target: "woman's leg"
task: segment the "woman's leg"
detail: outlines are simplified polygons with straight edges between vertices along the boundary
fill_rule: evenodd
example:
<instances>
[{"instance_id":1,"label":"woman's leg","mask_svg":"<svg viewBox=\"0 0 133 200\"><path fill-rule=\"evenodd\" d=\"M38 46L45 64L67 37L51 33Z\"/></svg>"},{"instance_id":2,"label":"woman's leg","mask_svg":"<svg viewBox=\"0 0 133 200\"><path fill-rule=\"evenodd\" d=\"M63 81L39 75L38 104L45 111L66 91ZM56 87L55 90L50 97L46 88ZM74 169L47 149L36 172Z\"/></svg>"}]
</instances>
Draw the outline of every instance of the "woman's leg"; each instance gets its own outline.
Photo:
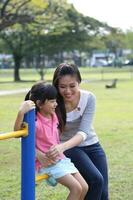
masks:
<instances>
[{"instance_id":1,"label":"woman's leg","mask_svg":"<svg viewBox=\"0 0 133 200\"><path fill-rule=\"evenodd\" d=\"M84 200L85 197L87 193L89 188L88 185L84 179L81 175L81 174L77 172L78 173L73 174L73 175L75 178L80 184L82 188L82 193L79 200Z\"/></svg>"},{"instance_id":2,"label":"woman's leg","mask_svg":"<svg viewBox=\"0 0 133 200\"><path fill-rule=\"evenodd\" d=\"M67 198L67 200L81 200L80 197L82 193L82 186L80 184L73 175L69 174L66 175L62 177L57 179L57 181L61 184L65 186L69 189L70 192Z\"/></svg>"},{"instance_id":3,"label":"woman's leg","mask_svg":"<svg viewBox=\"0 0 133 200\"><path fill-rule=\"evenodd\" d=\"M95 144L92 151L89 156L92 161L102 175L103 177L104 182L103 183L103 188L101 198L101 200L107 200L109 199L108 188L108 170L107 161L105 153L103 149L99 143Z\"/></svg>"},{"instance_id":4,"label":"woman's leg","mask_svg":"<svg viewBox=\"0 0 133 200\"><path fill-rule=\"evenodd\" d=\"M95 160L100 159L102 160L99 162L103 164L103 166L106 165L105 159L103 155L101 156L99 156L99 154L93 145L89 146L91 147L75 147L66 151L65 150L65 155L70 158L71 158L72 161L78 169L88 184L89 186L89 190L87 194L85 199L88 200L104 200L106 199L101 199L101 196L103 192L104 179L102 174L98 168L95 164L91 159L93 158L91 157L90 159L90 155L92 156L94 152L94 154ZM108 199L107 197L106 200Z\"/></svg>"}]
</instances>

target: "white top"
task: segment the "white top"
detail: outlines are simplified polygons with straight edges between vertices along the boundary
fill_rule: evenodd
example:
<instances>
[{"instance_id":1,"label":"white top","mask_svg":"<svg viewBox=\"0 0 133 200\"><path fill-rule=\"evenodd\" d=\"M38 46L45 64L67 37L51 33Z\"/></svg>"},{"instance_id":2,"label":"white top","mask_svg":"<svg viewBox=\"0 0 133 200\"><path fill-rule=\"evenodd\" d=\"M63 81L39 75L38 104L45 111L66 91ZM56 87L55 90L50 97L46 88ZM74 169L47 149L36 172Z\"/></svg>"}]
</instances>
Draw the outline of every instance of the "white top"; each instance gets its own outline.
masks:
<instances>
[{"instance_id":1,"label":"white top","mask_svg":"<svg viewBox=\"0 0 133 200\"><path fill-rule=\"evenodd\" d=\"M96 99L93 93L87 91L81 90L80 91L80 98L79 103L76 109L68 113L67 112L67 117L65 129L64 133L62 134L60 139L61 139L62 142L66 141L73 137L76 134L81 134L83 137L83 142L78 146L85 146L94 144L98 142L98 138L96 134L92 124L95 111L95 103Z\"/></svg>"}]
</instances>

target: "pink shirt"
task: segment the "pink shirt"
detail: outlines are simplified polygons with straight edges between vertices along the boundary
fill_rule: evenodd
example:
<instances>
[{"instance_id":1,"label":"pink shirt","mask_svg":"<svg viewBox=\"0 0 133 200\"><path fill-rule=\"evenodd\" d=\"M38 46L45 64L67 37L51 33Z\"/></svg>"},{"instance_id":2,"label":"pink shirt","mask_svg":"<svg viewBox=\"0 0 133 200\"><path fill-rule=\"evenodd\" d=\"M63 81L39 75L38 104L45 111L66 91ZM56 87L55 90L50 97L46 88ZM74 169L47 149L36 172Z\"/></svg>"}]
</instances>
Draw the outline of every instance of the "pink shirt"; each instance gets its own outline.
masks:
<instances>
[{"instance_id":1,"label":"pink shirt","mask_svg":"<svg viewBox=\"0 0 133 200\"><path fill-rule=\"evenodd\" d=\"M37 114L36 129L36 148L42 152L47 152L52 145L55 145L60 143L59 137L58 126L58 120L56 114L55 114L49 119L45 117L38 112ZM38 170L42 167L41 166L40 162L36 159L36 170ZM62 159L64 156L62 153L59 158L60 159Z\"/></svg>"}]
</instances>

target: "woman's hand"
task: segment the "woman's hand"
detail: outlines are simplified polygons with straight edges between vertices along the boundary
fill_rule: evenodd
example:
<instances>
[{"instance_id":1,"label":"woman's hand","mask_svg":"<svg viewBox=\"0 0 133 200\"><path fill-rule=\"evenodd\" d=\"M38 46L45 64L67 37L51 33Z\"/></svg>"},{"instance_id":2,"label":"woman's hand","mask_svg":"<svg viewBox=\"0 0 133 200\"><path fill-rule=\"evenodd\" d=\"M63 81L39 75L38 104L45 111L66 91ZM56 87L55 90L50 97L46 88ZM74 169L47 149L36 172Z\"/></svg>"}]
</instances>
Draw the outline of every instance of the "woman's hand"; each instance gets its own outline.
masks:
<instances>
[{"instance_id":1,"label":"woman's hand","mask_svg":"<svg viewBox=\"0 0 133 200\"><path fill-rule=\"evenodd\" d=\"M46 154L49 158L54 159L58 159L58 158L60 155L61 154L65 151L69 149L74 147L75 146L79 145L83 140L83 136L80 134L76 134L76 135L72 137L72 138L65 142L60 144L54 145L52 146Z\"/></svg>"},{"instance_id":2,"label":"woman's hand","mask_svg":"<svg viewBox=\"0 0 133 200\"><path fill-rule=\"evenodd\" d=\"M62 144L56 144L58 145L53 145L46 154L49 158L53 159L57 159L60 155L61 154L63 153L65 149L64 150L64 145Z\"/></svg>"},{"instance_id":3,"label":"woman's hand","mask_svg":"<svg viewBox=\"0 0 133 200\"><path fill-rule=\"evenodd\" d=\"M50 158L44 153L38 150L36 150L36 156L40 163L41 163L42 167L49 167L47 166L52 165L56 163L56 160Z\"/></svg>"}]
</instances>

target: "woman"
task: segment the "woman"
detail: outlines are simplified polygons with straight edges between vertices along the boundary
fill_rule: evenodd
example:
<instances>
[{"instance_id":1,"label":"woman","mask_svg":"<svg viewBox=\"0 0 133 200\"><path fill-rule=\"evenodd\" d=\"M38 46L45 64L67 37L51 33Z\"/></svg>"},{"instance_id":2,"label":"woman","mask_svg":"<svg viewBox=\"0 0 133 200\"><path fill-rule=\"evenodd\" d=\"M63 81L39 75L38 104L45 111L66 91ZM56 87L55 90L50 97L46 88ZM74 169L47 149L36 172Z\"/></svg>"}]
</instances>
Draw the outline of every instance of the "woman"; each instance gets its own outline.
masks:
<instances>
[{"instance_id":1,"label":"woman","mask_svg":"<svg viewBox=\"0 0 133 200\"><path fill-rule=\"evenodd\" d=\"M78 169L88 184L89 186L89 190L86 196L85 200L108 200L108 177L106 156L100 144L92 124L95 110L95 98L94 94L88 91L80 90L79 85L81 82L81 78L80 73L77 67L69 64L63 63L58 66L55 71L53 79L53 84L57 89L58 93L57 102L58 104L57 109L57 113L60 123L61 136L60 138L62 142L61 144L52 147L49 152L49 158L54 159L62 152L68 157L69 157Z\"/></svg>"}]
</instances>

